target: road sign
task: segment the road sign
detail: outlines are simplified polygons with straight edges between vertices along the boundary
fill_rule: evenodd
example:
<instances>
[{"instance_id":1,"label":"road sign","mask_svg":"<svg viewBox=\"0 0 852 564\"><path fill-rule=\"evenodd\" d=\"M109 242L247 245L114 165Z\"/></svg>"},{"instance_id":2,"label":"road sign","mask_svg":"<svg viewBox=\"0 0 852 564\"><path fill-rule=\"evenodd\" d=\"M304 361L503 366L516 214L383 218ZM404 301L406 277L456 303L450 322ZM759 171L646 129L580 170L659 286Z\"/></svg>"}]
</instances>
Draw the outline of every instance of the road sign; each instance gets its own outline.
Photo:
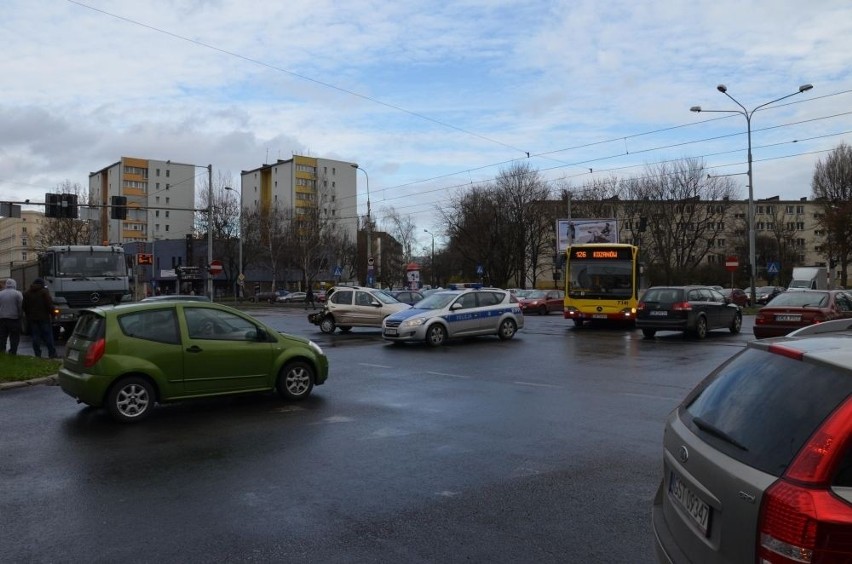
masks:
<instances>
[{"instance_id":1,"label":"road sign","mask_svg":"<svg viewBox=\"0 0 852 564\"><path fill-rule=\"evenodd\" d=\"M368 264L369 266L373 266L374 264L374 256L373 258L372 256L368 258Z\"/></svg>"},{"instance_id":2,"label":"road sign","mask_svg":"<svg viewBox=\"0 0 852 564\"><path fill-rule=\"evenodd\" d=\"M738 269L739 265L738 261L738 257L734 256L727 256L725 264L726 270L730 272L734 272Z\"/></svg>"},{"instance_id":3,"label":"road sign","mask_svg":"<svg viewBox=\"0 0 852 564\"><path fill-rule=\"evenodd\" d=\"M220 274L223 270L223 265L221 261L217 260L213 260L210 264L208 270L211 275L215 275Z\"/></svg>"},{"instance_id":4,"label":"road sign","mask_svg":"<svg viewBox=\"0 0 852 564\"><path fill-rule=\"evenodd\" d=\"M767 273L775 275L780 273L780 262L769 262L767 265Z\"/></svg>"},{"instance_id":5,"label":"road sign","mask_svg":"<svg viewBox=\"0 0 852 564\"><path fill-rule=\"evenodd\" d=\"M244 273L240 273L238 276L238 278L239 282L243 283L245 281L245 277L246 278Z\"/></svg>"},{"instance_id":6,"label":"road sign","mask_svg":"<svg viewBox=\"0 0 852 564\"><path fill-rule=\"evenodd\" d=\"M476 274L480 276L484 274L484 269L482 265L480 264L478 264L476 268Z\"/></svg>"},{"instance_id":7,"label":"road sign","mask_svg":"<svg viewBox=\"0 0 852 564\"><path fill-rule=\"evenodd\" d=\"M153 265L153 255L150 253L137 253L137 265Z\"/></svg>"},{"instance_id":8,"label":"road sign","mask_svg":"<svg viewBox=\"0 0 852 564\"><path fill-rule=\"evenodd\" d=\"M341 277L343 273L343 271L342 267L338 265L338 266L335 267L334 271L333 276L337 277Z\"/></svg>"}]
</instances>

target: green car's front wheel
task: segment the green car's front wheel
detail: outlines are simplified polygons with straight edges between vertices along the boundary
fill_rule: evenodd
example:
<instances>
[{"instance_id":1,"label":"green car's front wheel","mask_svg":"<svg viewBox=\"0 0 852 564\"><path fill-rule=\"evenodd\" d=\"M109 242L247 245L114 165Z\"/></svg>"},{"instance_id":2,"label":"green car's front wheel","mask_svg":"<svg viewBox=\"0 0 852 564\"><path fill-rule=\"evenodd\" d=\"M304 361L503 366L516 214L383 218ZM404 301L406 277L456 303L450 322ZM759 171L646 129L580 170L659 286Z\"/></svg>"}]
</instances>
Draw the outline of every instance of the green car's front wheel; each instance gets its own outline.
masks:
<instances>
[{"instance_id":1,"label":"green car's front wheel","mask_svg":"<svg viewBox=\"0 0 852 564\"><path fill-rule=\"evenodd\" d=\"M279 394L282 398L292 400L300 400L305 398L311 393L314 383L315 377L313 368L309 363L302 361L294 361L285 365L281 370L279 374L276 387Z\"/></svg>"}]
</instances>

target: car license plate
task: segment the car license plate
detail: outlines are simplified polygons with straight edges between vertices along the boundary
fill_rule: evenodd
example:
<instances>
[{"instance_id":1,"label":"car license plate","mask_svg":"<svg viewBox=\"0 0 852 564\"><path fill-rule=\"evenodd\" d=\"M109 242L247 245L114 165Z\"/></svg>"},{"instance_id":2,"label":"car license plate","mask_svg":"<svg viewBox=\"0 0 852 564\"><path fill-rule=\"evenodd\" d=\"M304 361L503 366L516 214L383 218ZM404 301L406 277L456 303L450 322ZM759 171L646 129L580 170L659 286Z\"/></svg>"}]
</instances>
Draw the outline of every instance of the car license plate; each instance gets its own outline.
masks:
<instances>
[{"instance_id":1,"label":"car license plate","mask_svg":"<svg viewBox=\"0 0 852 564\"><path fill-rule=\"evenodd\" d=\"M801 321L801 315L776 315L775 320L781 322L797 322Z\"/></svg>"},{"instance_id":2,"label":"car license plate","mask_svg":"<svg viewBox=\"0 0 852 564\"><path fill-rule=\"evenodd\" d=\"M68 351L67 356L69 360L74 361L78 361L79 359L79 351L77 350L72 349Z\"/></svg>"},{"instance_id":3,"label":"car license plate","mask_svg":"<svg viewBox=\"0 0 852 564\"><path fill-rule=\"evenodd\" d=\"M384 332L385 335L391 336L395 336L398 334L397 329L385 329Z\"/></svg>"},{"instance_id":4,"label":"car license plate","mask_svg":"<svg viewBox=\"0 0 852 564\"><path fill-rule=\"evenodd\" d=\"M592 317L594 319L606 319L609 317L605 314L593 314Z\"/></svg>"},{"instance_id":5,"label":"car license plate","mask_svg":"<svg viewBox=\"0 0 852 564\"><path fill-rule=\"evenodd\" d=\"M652 316L667 316L668 312L669 311L663 310L654 310L650 312L651 317Z\"/></svg>"},{"instance_id":6,"label":"car license plate","mask_svg":"<svg viewBox=\"0 0 852 564\"><path fill-rule=\"evenodd\" d=\"M671 498L677 502L685 511L706 537L709 533L709 528L711 508L703 501L688 487L680 480L676 474L672 471L670 476L668 492Z\"/></svg>"}]
</instances>

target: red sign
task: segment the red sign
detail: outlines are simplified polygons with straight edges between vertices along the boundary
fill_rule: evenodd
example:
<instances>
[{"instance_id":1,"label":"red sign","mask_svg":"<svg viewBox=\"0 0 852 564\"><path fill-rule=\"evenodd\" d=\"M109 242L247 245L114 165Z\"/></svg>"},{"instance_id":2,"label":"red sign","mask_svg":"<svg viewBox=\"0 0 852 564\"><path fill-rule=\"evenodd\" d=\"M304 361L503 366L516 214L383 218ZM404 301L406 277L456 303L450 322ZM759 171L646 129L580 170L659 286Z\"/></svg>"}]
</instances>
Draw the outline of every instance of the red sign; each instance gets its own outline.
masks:
<instances>
[{"instance_id":1,"label":"red sign","mask_svg":"<svg viewBox=\"0 0 852 564\"><path fill-rule=\"evenodd\" d=\"M210 264L208 270L211 275L215 275L219 274L223 272L223 265L221 261L217 260L213 260Z\"/></svg>"},{"instance_id":2,"label":"red sign","mask_svg":"<svg viewBox=\"0 0 852 564\"><path fill-rule=\"evenodd\" d=\"M738 269L739 265L738 261L738 257L734 256L730 256L726 258L725 266L727 271L734 272Z\"/></svg>"}]
</instances>

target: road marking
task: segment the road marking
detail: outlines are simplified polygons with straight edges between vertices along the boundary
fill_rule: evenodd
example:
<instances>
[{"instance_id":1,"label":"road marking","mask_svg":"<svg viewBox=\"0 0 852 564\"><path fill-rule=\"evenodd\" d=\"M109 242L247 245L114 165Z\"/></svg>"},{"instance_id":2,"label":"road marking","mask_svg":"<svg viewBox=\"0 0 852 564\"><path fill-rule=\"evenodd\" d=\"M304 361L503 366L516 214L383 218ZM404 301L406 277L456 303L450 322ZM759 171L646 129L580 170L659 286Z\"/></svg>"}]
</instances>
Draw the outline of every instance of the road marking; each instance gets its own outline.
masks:
<instances>
[{"instance_id":1,"label":"road marking","mask_svg":"<svg viewBox=\"0 0 852 564\"><path fill-rule=\"evenodd\" d=\"M359 365L367 367L389 369L394 368L391 366L382 365L376 364L362 363L358 363Z\"/></svg>"},{"instance_id":2,"label":"road marking","mask_svg":"<svg viewBox=\"0 0 852 564\"><path fill-rule=\"evenodd\" d=\"M468 379L469 377L470 376L462 375L445 373L428 371L427 374L433 375L450 377L455 378Z\"/></svg>"},{"instance_id":3,"label":"road marking","mask_svg":"<svg viewBox=\"0 0 852 564\"><path fill-rule=\"evenodd\" d=\"M537 383L517 381L513 383L520 385L536 387L557 388L562 388L562 386L549 384Z\"/></svg>"}]
</instances>

